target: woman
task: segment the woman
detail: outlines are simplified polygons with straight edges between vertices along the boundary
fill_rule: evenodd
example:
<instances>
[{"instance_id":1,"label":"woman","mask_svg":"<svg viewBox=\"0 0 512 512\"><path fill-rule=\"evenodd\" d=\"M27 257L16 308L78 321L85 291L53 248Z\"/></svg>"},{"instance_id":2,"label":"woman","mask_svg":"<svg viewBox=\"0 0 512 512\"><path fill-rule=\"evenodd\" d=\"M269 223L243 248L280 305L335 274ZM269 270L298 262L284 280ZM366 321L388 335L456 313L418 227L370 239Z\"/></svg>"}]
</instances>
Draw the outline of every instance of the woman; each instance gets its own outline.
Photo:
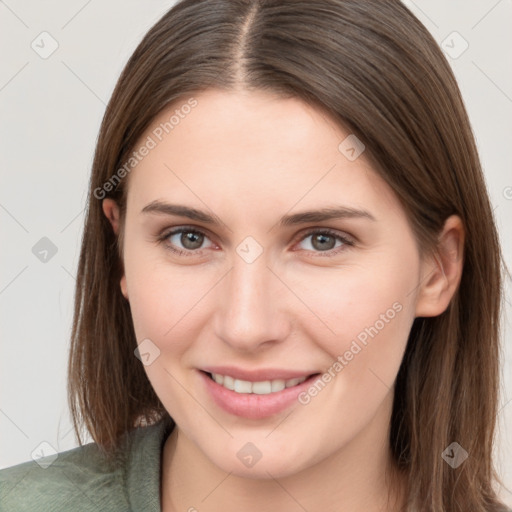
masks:
<instances>
[{"instance_id":1,"label":"woman","mask_svg":"<svg viewBox=\"0 0 512 512\"><path fill-rule=\"evenodd\" d=\"M45 470L26 464L1 472L5 510L242 510L493 511L506 510L496 497L492 450L497 409L501 256L493 217L468 119L451 69L428 31L397 1L320 0L314 1L185 0L177 4L150 30L129 61L109 102L97 144L79 269L69 372L69 397L78 436L85 426L96 442L62 454Z\"/></svg>"}]
</instances>

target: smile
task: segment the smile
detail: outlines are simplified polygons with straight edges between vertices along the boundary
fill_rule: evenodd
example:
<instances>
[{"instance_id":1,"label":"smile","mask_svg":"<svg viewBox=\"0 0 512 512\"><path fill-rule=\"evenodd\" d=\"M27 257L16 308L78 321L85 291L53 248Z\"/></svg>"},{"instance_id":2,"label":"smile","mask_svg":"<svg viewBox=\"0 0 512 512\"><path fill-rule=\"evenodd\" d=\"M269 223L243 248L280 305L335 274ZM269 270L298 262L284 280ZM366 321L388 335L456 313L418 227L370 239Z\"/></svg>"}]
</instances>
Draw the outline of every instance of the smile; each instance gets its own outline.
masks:
<instances>
[{"instance_id":1,"label":"smile","mask_svg":"<svg viewBox=\"0 0 512 512\"><path fill-rule=\"evenodd\" d=\"M215 404L229 414L254 420L262 420L284 411L298 404L298 396L305 391L320 374L311 374L289 370L269 370L247 371L230 367L204 369L198 373L203 383L206 394Z\"/></svg>"},{"instance_id":2,"label":"smile","mask_svg":"<svg viewBox=\"0 0 512 512\"><path fill-rule=\"evenodd\" d=\"M223 375L211 372L210 377L218 384L229 390L242 394L252 394L265 395L281 391L287 388L293 387L305 381L308 377L294 378L286 380L282 379L269 380L253 382L234 378L228 375Z\"/></svg>"}]
</instances>

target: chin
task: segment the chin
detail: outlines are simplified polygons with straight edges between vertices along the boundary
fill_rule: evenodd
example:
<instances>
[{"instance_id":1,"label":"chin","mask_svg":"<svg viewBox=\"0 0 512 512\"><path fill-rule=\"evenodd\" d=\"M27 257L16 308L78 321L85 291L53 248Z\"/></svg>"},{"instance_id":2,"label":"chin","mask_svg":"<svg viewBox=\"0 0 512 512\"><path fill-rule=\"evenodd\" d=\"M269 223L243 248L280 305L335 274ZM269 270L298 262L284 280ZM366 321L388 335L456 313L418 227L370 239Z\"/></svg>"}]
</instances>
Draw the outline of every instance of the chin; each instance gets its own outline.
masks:
<instances>
[{"instance_id":1,"label":"chin","mask_svg":"<svg viewBox=\"0 0 512 512\"><path fill-rule=\"evenodd\" d=\"M283 450L268 443L260 443L240 442L239 438L230 442L228 446L222 447L220 453L213 453L207 454L211 461L219 468L227 473L243 478L256 479L284 478L295 474L315 464L316 461L304 458L304 452Z\"/></svg>"}]
</instances>

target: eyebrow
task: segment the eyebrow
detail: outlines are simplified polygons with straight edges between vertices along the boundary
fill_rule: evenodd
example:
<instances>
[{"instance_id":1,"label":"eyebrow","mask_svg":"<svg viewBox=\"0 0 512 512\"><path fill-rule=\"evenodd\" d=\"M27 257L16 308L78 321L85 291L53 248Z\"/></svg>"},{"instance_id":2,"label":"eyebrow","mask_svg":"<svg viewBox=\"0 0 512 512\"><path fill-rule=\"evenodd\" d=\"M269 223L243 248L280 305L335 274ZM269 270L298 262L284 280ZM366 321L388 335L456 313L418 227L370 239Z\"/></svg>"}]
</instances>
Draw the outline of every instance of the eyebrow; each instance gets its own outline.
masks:
<instances>
[{"instance_id":1,"label":"eyebrow","mask_svg":"<svg viewBox=\"0 0 512 512\"><path fill-rule=\"evenodd\" d=\"M282 226L287 226L304 223L316 222L320 222L328 220L347 218L361 218L376 221L376 218L369 212L365 210L348 207L332 207L316 210L306 211L290 215L283 216L279 223Z\"/></svg>"},{"instance_id":2,"label":"eyebrow","mask_svg":"<svg viewBox=\"0 0 512 512\"><path fill-rule=\"evenodd\" d=\"M369 212L365 210L348 207L331 207L315 210L311 210L283 216L279 222L279 225L285 227L299 224L346 218L361 218L376 221L376 218ZM141 213L152 213L185 217L197 221L209 224L224 224L218 216L187 206L167 203L157 200L150 203L143 208Z\"/></svg>"}]
</instances>

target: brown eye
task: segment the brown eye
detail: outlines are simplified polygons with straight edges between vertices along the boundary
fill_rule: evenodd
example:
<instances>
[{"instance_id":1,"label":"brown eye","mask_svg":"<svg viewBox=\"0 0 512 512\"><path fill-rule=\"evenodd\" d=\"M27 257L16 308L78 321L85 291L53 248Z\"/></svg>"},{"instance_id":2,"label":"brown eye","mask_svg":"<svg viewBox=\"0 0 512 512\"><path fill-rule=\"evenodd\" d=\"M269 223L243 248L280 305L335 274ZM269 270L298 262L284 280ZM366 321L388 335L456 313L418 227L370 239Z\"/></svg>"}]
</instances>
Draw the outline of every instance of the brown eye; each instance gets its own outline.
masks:
<instances>
[{"instance_id":1,"label":"brown eye","mask_svg":"<svg viewBox=\"0 0 512 512\"><path fill-rule=\"evenodd\" d=\"M320 233L312 235L311 244L314 248L320 251L330 250L334 248L336 244L336 240L334 236L327 234Z\"/></svg>"},{"instance_id":2,"label":"brown eye","mask_svg":"<svg viewBox=\"0 0 512 512\"><path fill-rule=\"evenodd\" d=\"M180 241L183 247L189 250L194 250L200 248L204 241L204 235L196 232L188 231L181 232Z\"/></svg>"},{"instance_id":3,"label":"brown eye","mask_svg":"<svg viewBox=\"0 0 512 512\"><path fill-rule=\"evenodd\" d=\"M354 242L350 239L337 232L323 229L317 229L305 234L299 243L299 248L313 253L327 253L324 255L334 255L348 246L353 246Z\"/></svg>"},{"instance_id":4,"label":"brown eye","mask_svg":"<svg viewBox=\"0 0 512 512\"><path fill-rule=\"evenodd\" d=\"M163 235L160 240L165 242L168 248L177 253L191 255L204 249L215 246L206 235L200 231L195 229L185 227L181 227Z\"/></svg>"}]
</instances>

